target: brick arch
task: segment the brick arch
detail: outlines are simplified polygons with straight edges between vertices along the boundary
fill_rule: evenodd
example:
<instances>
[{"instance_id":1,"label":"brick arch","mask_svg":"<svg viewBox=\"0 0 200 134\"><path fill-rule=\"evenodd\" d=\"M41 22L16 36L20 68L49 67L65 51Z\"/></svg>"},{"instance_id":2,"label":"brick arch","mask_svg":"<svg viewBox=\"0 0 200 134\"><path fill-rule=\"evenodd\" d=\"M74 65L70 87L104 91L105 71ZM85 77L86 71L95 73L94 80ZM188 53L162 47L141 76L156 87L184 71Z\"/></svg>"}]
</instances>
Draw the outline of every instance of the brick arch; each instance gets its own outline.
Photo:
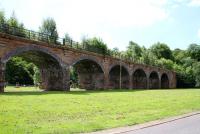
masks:
<instances>
[{"instance_id":1,"label":"brick arch","mask_svg":"<svg viewBox=\"0 0 200 134\"><path fill-rule=\"evenodd\" d=\"M61 67L65 67L65 64L64 63L59 56L58 56L52 52L50 52L52 51L46 48L41 47L36 45L27 45L29 46L18 47L13 50L12 50L7 53L1 58L1 62L4 63L5 63L14 56L16 56L24 52L31 51L35 51L42 52L49 55L55 59L60 65Z\"/></svg>"},{"instance_id":2,"label":"brick arch","mask_svg":"<svg viewBox=\"0 0 200 134\"><path fill-rule=\"evenodd\" d=\"M125 68L125 69L128 73L129 77L131 75L130 71L126 64L122 63L121 62L121 66ZM109 68L108 71L108 75L110 73L111 69L115 67L116 66L120 66L120 63L114 63L116 64L112 64Z\"/></svg>"},{"instance_id":3,"label":"brick arch","mask_svg":"<svg viewBox=\"0 0 200 134\"><path fill-rule=\"evenodd\" d=\"M131 71L130 75L133 76L133 75L135 72L135 71L139 70L143 70L148 78L148 72L146 71L147 69L143 66L139 66L137 67L133 67L133 69Z\"/></svg>"},{"instance_id":4,"label":"brick arch","mask_svg":"<svg viewBox=\"0 0 200 134\"><path fill-rule=\"evenodd\" d=\"M169 75L168 77L167 73L162 73L161 78L161 88L165 89L169 88Z\"/></svg>"},{"instance_id":5,"label":"brick arch","mask_svg":"<svg viewBox=\"0 0 200 134\"><path fill-rule=\"evenodd\" d=\"M147 87L147 81L148 77L144 69L139 67L136 69L134 69L134 70L131 77L132 77L133 87L133 88L140 89L146 89Z\"/></svg>"},{"instance_id":6,"label":"brick arch","mask_svg":"<svg viewBox=\"0 0 200 134\"><path fill-rule=\"evenodd\" d=\"M149 88L152 89L158 89L159 87L160 82L159 73L156 71L151 71L149 74L149 78L148 76L149 82Z\"/></svg>"},{"instance_id":7,"label":"brick arch","mask_svg":"<svg viewBox=\"0 0 200 134\"><path fill-rule=\"evenodd\" d=\"M59 56L55 54L50 50L46 48L35 45L31 45L31 44L29 45L20 47L16 47L16 48L11 50L4 55L1 59L1 63L3 64L4 68L6 68L6 64L8 60L15 56L19 56L19 55L24 53L33 51L41 53L41 55L44 54L48 55L51 58L56 61L51 62L51 63L55 62L58 66L54 67L56 66L50 64L47 66L41 66L39 67L41 75L41 79L42 79L41 85L42 89L49 90L68 90L69 88L69 84L65 82L69 79L67 74L68 74L67 66L69 66L63 62Z\"/></svg>"},{"instance_id":8,"label":"brick arch","mask_svg":"<svg viewBox=\"0 0 200 134\"><path fill-rule=\"evenodd\" d=\"M110 88L119 89L120 87L120 83L119 72L118 68L119 69L120 64L114 64L111 66L110 67L108 72L109 76L108 74L109 82L109 86ZM121 84L121 88L126 89L128 89L130 86L130 72L128 68L124 65L123 64L121 65L123 69L122 70ZM116 70L117 68L117 72Z\"/></svg>"},{"instance_id":9,"label":"brick arch","mask_svg":"<svg viewBox=\"0 0 200 134\"><path fill-rule=\"evenodd\" d=\"M70 66L73 66L77 63L83 60L89 60L94 62L101 67L101 68L104 74L105 72L105 70L102 63L94 57L90 56L80 56L80 57L74 60L70 63Z\"/></svg>"},{"instance_id":10,"label":"brick arch","mask_svg":"<svg viewBox=\"0 0 200 134\"><path fill-rule=\"evenodd\" d=\"M73 60L70 64L71 68L72 66L75 67L77 72L76 72L78 75L78 82L79 88L83 89L92 90L99 89L103 89L105 80L104 82L105 73L104 68L100 60L99 61L96 57L90 56L81 56ZM91 65L95 65L95 67L93 66Z\"/></svg>"}]
</instances>

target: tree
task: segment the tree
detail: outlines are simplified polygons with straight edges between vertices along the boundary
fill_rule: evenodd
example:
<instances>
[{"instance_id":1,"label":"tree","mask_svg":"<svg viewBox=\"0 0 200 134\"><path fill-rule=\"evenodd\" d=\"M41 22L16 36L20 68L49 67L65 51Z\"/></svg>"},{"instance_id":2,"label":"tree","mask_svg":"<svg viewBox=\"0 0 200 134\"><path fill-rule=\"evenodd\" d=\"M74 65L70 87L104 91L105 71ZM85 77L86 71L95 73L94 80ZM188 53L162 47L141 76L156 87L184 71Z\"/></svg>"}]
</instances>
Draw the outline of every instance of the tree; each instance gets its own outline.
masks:
<instances>
[{"instance_id":1,"label":"tree","mask_svg":"<svg viewBox=\"0 0 200 134\"><path fill-rule=\"evenodd\" d=\"M176 49L172 51L172 54L174 58L174 61L179 64L183 64L183 61L182 60L188 57L187 52L184 50L178 49Z\"/></svg>"},{"instance_id":2,"label":"tree","mask_svg":"<svg viewBox=\"0 0 200 134\"><path fill-rule=\"evenodd\" d=\"M0 11L0 24L5 24L6 22L6 20L5 15L3 11Z\"/></svg>"},{"instance_id":3,"label":"tree","mask_svg":"<svg viewBox=\"0 0 200 134\"><path fill-rule=\"evenodd\" d=\"M71 38L67 32L65 35L65 38L66 42L71 42L72 40L72 36Z\"/></svg>"},{"instance_id":4,"label":"tree","mask_svg":"<svg viewBox=\"0 0 200 134\"><path fill-rule=\"evenodd\" d=\"M142 51L140 46L136 43L132 41L130 41L128 46L127 49L126 53L127 57L133 61L138 61L141 56Z\"/></svg>"},{"instance_id":5,"label":"tree","mask_svg":"<svg viewBox=\"0 0 200 134\"><path fill-rule=\"evenodd\" d=\"M110 49L111 55L111 56L118 57L119 57L121 53L117 47L113 48L111 51Z\"/></svg>"},{"instance_id":6,"label":"tree","mask_svg":"<svg viewBox=\"0 0 200 134\"><path fill-rule=\"evenodd\" d=\"M87 38L89 39L84 38L82 39L82 43L81 43L86 50L91 51L105 55L109 54L108 53L108 51L107 44L104 43L102 39L95 37L91 38Z\"/></svg>"},{"instance_id":7,"label":"tree","mask_svg":"<svg viewBox=\"0 0 200 134\"><path fill-rule=\"evenodd\" d=\"M78 84L78 74L75 67L74 68L70 68L70 79L74 84Z\"/></svg>"},{"instance_id":8,"label":"tree","mask_svg":"<svg viewBox=\"0 0 200 134\"><path fill-rule=\"evenodd\" d=\"M11 16L7 21L7 24L11 27L10 30L11 31L6 31L17 36L24 37L26 37L26 31L24 29L24 24L19 22L15 14L15 12L13 12Z\"/></svg>"},{"instance_id":9,"label":"tree","mask_svg":"<svg viewBox=\"0 0 200 134\"><path fill-rule=\"evenodd\" d=\"M200 61L200 45L194 44L190 44L187 50L190 57L194 59L198 59L196 60Z\"/></svg>"},{"instance_id":10,"label":"tree","mask_svg":"<svg viewBox=\"0 0 200 134\"><path fill-rule=\"evenodd\" d=\"M20 82L18 83L23 84L33 85L33 76L34 72L33 69L34 65L31 63L26 62L26 61L19 57L14 57L8 61L6 65L6 81L8 81L8 83L12 84L16 84L16 82Z\"/></svg>"},{"instance_id":11,"label":"tree","mask_svg":"<svg viewBox=\"0 0 200 134\"><path fill-rule=\"evenodd\" d=\"M156 62L157 58L150 50L145 48L144 46L141 50L142 50L141 56L140 59L141 63L149 65L156 65Z\"/></svg>"},{"instance_id":12,"label":"tree","mask_svg":"<svg viewBox=\"0 0 200 134\"><path fill-rule=\"evenodd\" d=\"M172 53L172 52L168 46L166 44L158 42L158 43L155 44L150 47L150 51L159 59L162 58L169 59L173 60Z\"/></svg>"},{"instance_id":13,"label":"tree","mask_svg":"<svg viewBox=\"0 0 200 134\"><path fill-rule=\"evenodd\" d=\"M198 61L194 59L193 59L190 57L186 57L182 59L182 66L186 68L187 67L191 66L196 62Z\"/></svg>"},{"instance_id":14,"label":"tree","mask_svg":"<svg viewBox=\"0 0 200 134\"><path fill-rule=\"evenodd\" d=\"M40 35L42 36L41 39L42 41L46 41L52 43L56 43L57 39L58 39L58 35L56 23L54 19L52 18L46 18L48 19L44 19L42 23L41 27L39 27L40 34L41 33L46 35Z\"/></svg>"},{"instance_id":15,"label":"tree","mask_svg":"<svg viewBox=\"0 0 200 134\"><path fill-rule=\"evenodd\" d=\"M5 32L6 30L5 31L4 27L6 23L6 20L5 15L3 11L0 11L0 32Z\"/></svg>"},{"instance_id":16,"label":"tree","mask_svg":"<svg viewBox=\"0 0 200 134\"><path fill-rule=\"evenodd\" d=\"M157 60L156 59L156 64L157 66L165 68L171 70L173 69L173 65L174 65L173 61L169 59L162 58Z\"/></svg>"},{"instance_id":17,"label":"tree","mask_svg":"<svg viewBox=\"0 0 200 134\"><path fill-rule=\"evenodd\" d=\"M15 14L15 12L13 12L11 16L8 20L7 23L10 25L8 26L18 27L20 25L18 20Z\"/></svg>"},{"instance_id":18,"label":"tree","mask_svg":"<svg viewBox=\"0 0 200 134\"><path fill-rule=\"evenodd\" d=\"M193 74L196 74L194 75L196 84L195 86L198 87L200 87L200 62L197 62L193 64Z\"/></svg>"},{"instance_id":19,"label":"tree","mask_svg":"<svg viewBox=\"0 0 200 134\"><path fill-rule=\"evenodd\" d=\"M39 68L36 66L34 66L33 71L34 69L33 82L34 80L34 85L38 85L39 82L40 84L41 80L41 76Z\"/></svg>"}]
</instances>

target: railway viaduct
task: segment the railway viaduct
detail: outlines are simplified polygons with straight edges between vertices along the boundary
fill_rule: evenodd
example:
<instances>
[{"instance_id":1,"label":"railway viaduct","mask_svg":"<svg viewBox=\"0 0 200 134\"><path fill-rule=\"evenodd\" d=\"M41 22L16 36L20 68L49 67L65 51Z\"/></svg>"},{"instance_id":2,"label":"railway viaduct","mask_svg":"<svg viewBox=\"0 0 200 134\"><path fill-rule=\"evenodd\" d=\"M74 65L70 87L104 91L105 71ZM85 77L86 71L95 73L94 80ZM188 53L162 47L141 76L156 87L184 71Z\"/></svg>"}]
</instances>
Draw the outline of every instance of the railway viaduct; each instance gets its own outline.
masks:
<instances>
[{"instance_id":1,"label":"railway viaduct","mask_svg":"<svg viewBox=\"0 0 200 134\"><path fill-rule=\"evenodd\" d=\"M156 67L154 67L142 64L137 64L128 61L99 54L92 52L72 48L67 45L64 46L46 43L44 42L32 40L25 38L19 37L4 33L0 33L0 91L4 93L5 76L6 64L11 58L15 56L19 56L33 63L39 67L41 74L41 80L42 78L41 86L42 88L50 91L57 90L63 90L67 91L70 90L70 83L69 85L70 77L70 68L75 67L77 71L78 75L78 79L80 88L91 89L114 89L120 87L124 89L146 89L169 88L176 88L176 73L172 71Z\"/></svg>"}]
</instances>

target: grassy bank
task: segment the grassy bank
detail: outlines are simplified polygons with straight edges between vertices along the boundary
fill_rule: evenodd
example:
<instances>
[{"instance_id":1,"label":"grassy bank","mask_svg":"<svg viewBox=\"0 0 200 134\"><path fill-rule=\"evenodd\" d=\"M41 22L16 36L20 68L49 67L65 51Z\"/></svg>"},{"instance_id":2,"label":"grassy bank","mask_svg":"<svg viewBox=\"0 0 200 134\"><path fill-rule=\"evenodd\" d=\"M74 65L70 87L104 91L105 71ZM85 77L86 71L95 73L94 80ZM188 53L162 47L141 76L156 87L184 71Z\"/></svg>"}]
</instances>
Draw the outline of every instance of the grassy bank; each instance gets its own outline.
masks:
<instances>
[{"instance_id":1,"label":"grassy bank","mask_svg":"<svg viewBox=\"0 0 200 134\"><path fill-rule=\"evenodd\" d=\"M193 111L200 110L200 90L196 89L180 90L125 90L103 91L83 91L61 92L44 92L32 87L26 87L20 88L8 87L6 93L0 94L0 133L5 134L39 133L56 133L60 134L84 132L88 132L103 129L122 126L132 125L149 121L168 117Z\"/></svg>"}]
</instances>

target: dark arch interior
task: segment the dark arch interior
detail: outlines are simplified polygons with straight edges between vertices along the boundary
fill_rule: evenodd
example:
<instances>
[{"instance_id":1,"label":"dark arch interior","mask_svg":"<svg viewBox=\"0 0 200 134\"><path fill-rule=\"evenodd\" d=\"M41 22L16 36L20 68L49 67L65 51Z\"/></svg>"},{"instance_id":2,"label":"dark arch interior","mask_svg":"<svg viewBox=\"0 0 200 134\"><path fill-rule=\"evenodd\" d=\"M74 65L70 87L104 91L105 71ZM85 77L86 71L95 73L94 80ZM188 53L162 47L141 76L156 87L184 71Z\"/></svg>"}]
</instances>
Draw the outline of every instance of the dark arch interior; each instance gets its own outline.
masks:
<instances>
[{"instance_id":1,"label":"dark arch interior","mask_svg":"<svg viewBox=\"0 0 200 134\"><path fill-rule=\"evenodd\" d=\"M38 67L40 73L41 79L40 77L40 82L37 84L41 87L40 88L47 90L64 90L62 89L66 87L63 87L63 72L62 68L59 63L54 57L49 54L39 51L29 50L31 51L26 51L21 53L14 56L13 57L20 57L24 60L30 63L32 63L36 66ZM7 70L8 69L9 65L8 66L10 59L6 64L6 68ZM20 83L18 84L22 84L24 83ZM6 70L6 71L7 73L8 71ZM10 58L12 59L12 57Z\"/></svg>"},{"instance_id":2,"label":"dark arch interior","mask_svg":"<svg viewBox=\"0 0 200 134\"><path fill-rule=\"evenodd\" d=\"M165 89L169 88L169 80L167 74L163 74L161 78L161 88Z\"/></svg>"},{"instance_id":3,"label":"dark arch interior","mask_svg":"<svg viewBox=\"0 0 200 134\"><path fill-rule=\"evenodd\" d=\"M76 82L79 88L84 89L90 90L97 89L103 89L104 87L104 73L100 65L94 61L87 59L83 59L85 60L81 60L74 65L73 68L74 72L73 74L71 73L71 78L74 78L73 82ZM72 76L73 75L78 75L76 76Z\"/></svg>"},{"instance_id":4,"label":"dark arch interior","mask_svg":"<svg viewBox=\"0 0 200 134\"><path fill-rule=\"evenodd\" d=\"M135 71L133 75L133 88L138 89L146 89L147 87L147 77L145 73L142 69L139 69Z\"/></svg>"},{"instance_id":5,"label":"dark arch interior","mask_svg":"<svg viewBox=\"0 0 200 134\"><path fill-rule=\"evenodd\" d=\"M115 66L110 70L109 75L109 87L115 89L119 89L120 87L120 65L117 65ZM129 74L125 67L121 66L121 88L126 89L130 88L129 87Z\"/></svg>"},{"instance_id":6,"label":"dark arch interior","mask_svg":"<svg viewBox=\"0 0 200 134\"><path fill-rule=\"evenodd\" d=\"M152 72L150 75L149 80L149 88L152 89L158 89L159 87L159 77L157 73L156 72Z\"/></svg>"}]
</instances>

